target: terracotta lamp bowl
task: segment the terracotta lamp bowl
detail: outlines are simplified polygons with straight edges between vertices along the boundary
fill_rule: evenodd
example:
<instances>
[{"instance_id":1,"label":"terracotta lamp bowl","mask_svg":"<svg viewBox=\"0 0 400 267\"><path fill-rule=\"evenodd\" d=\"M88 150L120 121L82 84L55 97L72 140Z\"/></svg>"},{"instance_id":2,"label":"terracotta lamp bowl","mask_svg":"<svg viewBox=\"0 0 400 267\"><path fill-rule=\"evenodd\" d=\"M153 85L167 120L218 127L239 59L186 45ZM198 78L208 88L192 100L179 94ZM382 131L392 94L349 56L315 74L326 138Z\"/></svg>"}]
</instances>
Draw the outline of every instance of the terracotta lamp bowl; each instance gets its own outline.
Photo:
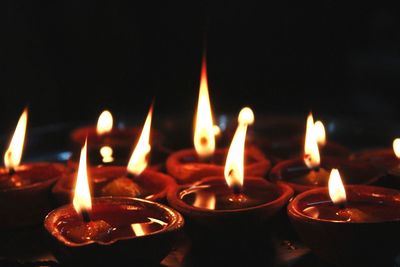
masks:
<instances>
[{"instance_id":1,"label":"terracotta lamp bowl","mask_svg":"<svg viewBox=\"0 0 400 267\"><path fill-rule=\"evenodd\" d=\"M185 150L181 150L171 154L168 158L166 164L167 172L176 179L178 184L190 184L200 180L201 179L208 176L223 176L226 157L229 149L216 149L212 158L205 161L199 159L195 150L193 149L187 149ZM251 176L257 176L264 177L268 172L271 166L270 162L257 147L252 146L245 149L245 174Z\"/></svg>"},{"instance_id":2,"label":"terracotta lamp bowl","mask_svg":"<svg viewBox=\"0 0 400 267\"><path fill-rule=\"evenodd\" d=\"M301 238L311 249L315 254L330 264L343 267L358 266L374 267L379 266L395 266L396 257L400 254L398 243L400 236L400 191L378 187L356 185L354 186L346 186L347 204L344 208L337 208L330 200L327 188L318 188L301 193L288 205L288 214L290 219Z\"/></svg>"},{"instance_id":3,"label":"terracotta lamp bowl","mask_svg":"<svg viewBox=\"0 0 400 267\"><path fill-rule=\"evenodd\" d=\"M92 227L90 240L80 239L79 230L82 225L87 225L75 211L72 205L63 206L49 213L44 221L44 225L50 237L53 253L59 262L71 266L155 266L173 249L176 239L184 224L183 217L177 212L161 204L141 199L127 198L109 198L94 198L92 204L92 210L90 214Z\"/></svg>"},{"instance_id":4,"label":"terracotta lamp bowl","mask_svg":"<svg viewBox=\"0 0 400 267\"><path fill-rule=\"evenodd\" d=\"M65 173L66 169L63 164L51 163L27 163L18 167L11 180L6 169L0 167L0 226L4 229L15 228L40 224L43 220L44 216L50 211L53 206L53 202L51 198L51 188L59 178Z\"/></svg>"},{"instance_id":5,"label":"terracotta lamp bowl","mask_svg":"<svg viewBox=\"0 0 400 267\"><path fill-rule=\"evenodd\" d=\"M163 202L166 200L167 191L177 186L173 178L163 173L147 169L142 172L139 176L133 177L128 177L127 174L126 167L118 166L106 166L104 167L90 168L89 173L91 180L93 195L95 197L103 197L107 196L122 197L139 197L154 201ZM62 176L53 188L52 191L58 203L63 204L71 203L74 190L74 185L76 177L76 173Z\"/></svg>"},{"instance_id":6,"label":"terracotta lamp bowl","mask_svg":"<svg viewBox=\"0 0 400 267\"><path fill-rule=\"evenodd\" d=\"M377 181L380 176L380 172L373 166L365 162L351 161L345 159L329 157L321 157L321 166L317 172L311 170L305 165L304 160L299 158L280 162L272 168L269 177L271 181L288 185L294 189L295 193L299 193L308 190L319 187L326 187L329 179L330 169L335 168L340 169L345 184L371 184Z\"/></svg>"}]
</instances>

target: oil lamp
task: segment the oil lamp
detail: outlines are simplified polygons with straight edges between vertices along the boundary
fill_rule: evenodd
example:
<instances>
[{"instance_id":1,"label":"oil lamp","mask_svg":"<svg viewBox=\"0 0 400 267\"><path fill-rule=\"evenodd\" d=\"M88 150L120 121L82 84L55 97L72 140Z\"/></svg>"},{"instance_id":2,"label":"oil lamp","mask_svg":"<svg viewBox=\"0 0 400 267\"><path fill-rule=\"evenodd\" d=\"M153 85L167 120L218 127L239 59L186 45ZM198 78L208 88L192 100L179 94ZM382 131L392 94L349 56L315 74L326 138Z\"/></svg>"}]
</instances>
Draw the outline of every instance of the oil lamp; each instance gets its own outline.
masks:
<instances>
[{"instance_id":1,"label":"oil lamp","mask_svg":"<svg viewBox=\"0 0 400 267\"><path fill-rule=\"evenodd\" d=\"M304 138L302 134L298 132L298 126L292 121L290 121L291 128L286 125L278 125L276 136L283 135L280 137L275 137L271 139L255 137L253 142L261 147L266 154L275 161L279 161L294 158L300 156L302 153L304 142L303 143ZM310 120L314 121L312 113L310 112L307 118L306 136L308 131L312 130L309 128L312 127L316 135L319 151L323 157L347 157L350 153L348 149L341 145L332 141L328 141L326 135L325 127L322 121L318 120L312 125L308 124ZM284 127L282 129L278 127Z\"/></svg>"},{"instance_id":2,"label":"oil lamp","mask_svg":"<svg viewBox=\"0 0 400 267\"><path fill-rule=\"evenodd\" d=\"M84 266L109 266L114 264L135 265L145 266L159 263L171 250L177 235L184 223L181 215L166 206L147 200L132 198L115 197L91 198L86 165L86 142L81 151L80 161L76 181L73 203L56 209L49 213L44 221L44 225L51 238L54 255L60 263L73 266L77 265Z\"/></svg>"},{"instance_id":3,"label":"oil lamp","mask_svg":"<svg viewBox=\"0 0 400 267\"><path fill-rule=\"evenodd\" d=\"M337 266L394 266L396 257L400 251L397 243L400 236L398 229L400 225L400 191L379 187L360 185L344 186L338 170L334 169L330 172L329 187L313 189L302 193L295 197L288 207L288 215L299 235L315 254L327 262Z\"/></svg>"},{"instance_id":4,"label":"oil lamp","mask_svg":"<svg viewBox=\"0 0 400 267\"><path fill-rule=\"evenodd\" d=\"M216 149L215 134L216 133L213 121L208 89L207 79L206 62L203 56L200 86L197 109L195 117L194 138L194 149L184 149L171 154L167 159L166 164L167 172L176 179L179 184L188 184L193 183L207 176L222 175L224 170L223 161L226 156L228 151L226 148ZM270 167L270 163L259 149L253 146L246 149L245 154L246 161L245 168L248 175L263 176L267 173ZM247 125L252 123L244 121L249 117L254 117L250 108L244 109L241 117L243 121L239 122Z\"/></svg>"},{"instance_id":5,"label":"oil lamp","mask_svg":"<svg viewBox=\"0 0 400 267\"><path fill-rule=\"evenodd\" d=\"M377 185L380 185L397 189L400 189L400 138L396 138L393 140L393 144L392 148L382 149L373 149L361 151L353 154L351 157L352 160L357 161L366 162L371 164L378 169L381 173L381 177L377 183Z\"/></svg>"},{"instance_id":6,"label":"oil lamp","mask_svg":"<svg viewBox=\"0 0 400 267\"><path fill-rule=\"evenodd\" d=\"M92 180L94 196L97 197L104 196L137 197L144 198L149 200L162 201L166 198L166 191L177 185L173 178L158 171L146 169L148 165L151 148L150 141L152 114L152 108L151 106L138 141L126 167L122 166L96 166L89 169ZM70 203L70 198L73 193L73 184L74 176L67 174L57 182L52 191L59 203L63 204Z\"/></svg>"},{"instance_id":7,"label":"oil lamp","mask_svg":"<svg viewBox=\"0 0 400 267\"><path fill-rule=\"evenodd\" d=\"M141 131L140 127L127 127L123 128L113 127L113 117L110 111L104 110L99 116L96 127L90 126L79 128L75 130L71 133L71 141L72 139L76 151L68 162L69 166L76 169L79 159L78 149L82 146L86 138L86 136L90 146L88 152L91 166L124 165L130 157L131 144L134 143L139 136ZM159 132L153 131L152 135L153 139L154 149L153 154L155 154L154 168L157 169L161 168L169 151L169 150L162 146L162 140L163 138Z\"/></svg>"},{"instance_id":8,"label":"oil lamp","mask_svg":"<svg viewBox=\"0 0 400 267\"><path fill-rule=\"evenodd\" d=\"M245 142L247 124L239 123L227 155L224 170L224 176L211 176L203 178L192 185L182 185L168 193L168 201L172 207L181 212L187 220L189 233L193 240L193 253L214 260L230 258L225 254L231 252L234 245L241 248L246 247L242 259L246 259L247 263L260 260L264 262L266 254L263 248L261 253L258 241L265 245L270 240L266 236L266 222L285 206L293 193L292 189L288 186L283 184L273 184L260 177L248 175L244 176L246 170L244 166ZM250 245L257 243L257 247Z\"/></svg>"},{"instance_id":9,"label":"oil lamp","mask_svg":"<svg viewBox=\"0 0 400 267\"><path fill-rule=\"evenodd\" d=\"M4 158L5 167L0 168L0 225L4 228L13 228L38 224L42 221L47 212L51 210L52 204L50 196L50 192L51 188L56 181L65 171L64 166L60 164L40 162L36 163L27 163L21 164L23 149L28 118L28 111L26 108L20 117L15 131L8 148L5 153Z\"/></svg>"},{"instance_id":10,"label":"oil lamp","mask_svg":"<svg viewBox=\"0 0 400 267\"><path fill-rule=\"evenodd\" d=\"M363 162L355 161L351 161L346 158L332 157L323 157L321 161L319 150L319 143L322 139L318 132L317 128L314 123L312 116L309 116L307 120L306 134L305 138L303 158L291 159L280 162L272 168L270 175L270 180L280 183L284 183L292 187L296 193L302 192L316 187L327 186L329 177L329 170L333 168L340 168L344 174L347 184L368 184L378 180L379 176L376 169L370 164Z\"/></svg>"}]
</instances>

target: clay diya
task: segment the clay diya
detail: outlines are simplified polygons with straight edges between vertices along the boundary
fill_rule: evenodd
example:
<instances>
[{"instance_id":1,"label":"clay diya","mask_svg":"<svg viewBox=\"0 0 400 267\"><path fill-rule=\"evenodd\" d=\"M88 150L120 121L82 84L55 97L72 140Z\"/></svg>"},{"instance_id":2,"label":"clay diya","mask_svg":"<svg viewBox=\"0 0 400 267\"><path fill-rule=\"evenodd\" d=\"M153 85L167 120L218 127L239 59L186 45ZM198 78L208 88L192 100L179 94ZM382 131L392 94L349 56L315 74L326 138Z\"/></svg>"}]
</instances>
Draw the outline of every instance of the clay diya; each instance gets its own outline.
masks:
<instances>
[{"instance_id":1,"label":"clay diya","mask_svg":"<svg viewBox=\"0 0 400 267\"><path fill-rule=\"evenodd\" d=\"M209 103L207 87L202 86L200 89L199 101L195 126L194 143L195 149L189 149L181 150L171 154L168 158L166 164L167 172L176 179L179 184L191 184L207 176L219 176L223 175L224 167L224 161L228 152L228 148L215 149L215 140L212 117ZM271 163L257 147L251 146L245 150L245 170L248 175L264 177L270 169ZM255 119L250 108L244 108L240 113L238 118L239 124L249 124L248 119Z\"/></svg>"},{"instance_id":2,"label":"clay diya","mask_svg":"<svg viewBox=\"0 0 400 267\"><path fill-rule=\"evenodd\" d=\"M266 155L274 161L280 161L297 157L302 155L304 135L298 132L298 128L290 127L293 122L289 125L277 125L275 136L281 133L282 137L278 139L274 136L271 140L264 136L258 138L256 132L254 135L253 142L263 150ZM315 121L314 127L318 142L320 152L322 156L337 157L348 157L350 153L349 149L339 144L332 141L328 142L324 125L321 121ZM313 118L311 112L307 118ZM281 128L278 127L282 127L282 134L281 132Z\"/></svg>"},{"instance_id":3,"label":"clay diya","mask_svg":"<svg viewBox=\"0 0 400 267\"><path fill-rule=\"evenodd\" d=\"M79 153L77 153L87 137L90 145L88 152L91 166L104 166L125 165L130 156L132 148L132 144L136 141L140 134L141 129L139 127L113 128L113 118L111 114L107 109L100 114L97 124L97 127L90 126L79 128L73 131L71 135L71 139L74 145L74 152L68 162L69 167L76 169L79 161ZM171 150L162 146L162 137L160 133L156 131L152 131L152 140L154 145L153 158L154 169L160 169L165 161Z\"/></svg>"},{"instance_id":4,"label":"clay diya","mask_svg":"<svg viewBox=\"0 0 400 267\"><path fill-rule=\"evenodd\" d=\"M272 168L269 176L272 181L286 184L292 187L296 193L299 193L314 188L327 186L329 178L329 170L333 168L340 168L344 175L347 184L370 184L378 180L380 175L378 170L370 164L358 161L351 161L346 158L332 157L326 157L320 158L317 137L312 117L309 117L307 121L307 128L304 149L304 157L284 161L280 162Z\"/></svg>"},{"instance_id":5,"label":"clay diya","mask_svg":"<svg viewBox=\"0 0 400 267\"><path fill-rule=\"evenodd\" d=\"M20 164L22 156L24 142L28 115L27 109L25 109L20 118L9 146L4 156L5 167L0 169L0 226L6 229L39 224L47 213L51 210L52 204L50 191L52 186L65 171L64 165L53 163L34 163Z\"/></svg>"},{"instance_id":6,"label":"clay diya","mask_svg":"<svg viewBox=\"0 0 400 267\"><path fill-rule=\"evenodd\" d=\"M400 189L400 139L396 138L393 142L393 149L375 149L367 150L355 153L351 156L351 160L365 162L369 163L381 171L381 176L379 181L375 184L396 189Z\"/></svg>"},{"instance_id":7,"label":"clay diya","mask_svg":"<svg viewBox=\"0 0 400 267\"><path fill-rule=\"evenodd\" d=\"M343 186L338 170L332 170L328 188L318 188L301 193L288 205L288 215L299 235L315 254L327 262L337 266L345 267L350 266L395 266L396 257L400 252L398 241L400 237L400 191L379 187L361 185Z\"/></svg>"},{"instance_id":8,"label":"clay diya","mask_svg":"<svg viewBox=\"0 0 400 267\"><path fill-rule=\"evenodd\" d=\"M151 151L150 140L152 109L150 109L138 141L136 146L131 156L127 167L119 166L106 166L94 167L89 169L95 197L107 196L136 197L145 198L149 200L160 201L165 200L167 191L172 187L176 186L174 179L168 175L152 170L146 170L149 161L148 159ZM73 183L75 175L69 174L60 179L55 186L52 191L58 201L63 204L69 203L70 199L73 194Z\"/></svg>"},{"instance_id":9,"label":"clay diya","mask_svg":"<svg viewBox=\"0 0 400 267\"><path fill-rule=\"evenodd\" d=\"M184 223L182 216L177 212L163 205L143 199L111 197L91 199L86 167L86 145L82 148L80 165L78 172L73 205L67 205L56 209L49 213L44 221L44 225L51 238L53 252L58 261L69 266L100 266L123 265L147 266L159 263L172 249L176 238Z\"/></svg>"},{"instance_id":10,"label":"clay diya","mask_svg":"<svg viewBox=\"0 0 400 267\"><path fill-rule=\"evenodd\" d=\"M168 193L168 201L172 207L184 215L188 223L188 232L192 239L192 256L199 260L209 259L218 264L231 260L237 263L239 259L235 257L228 257L235 247L240 249L240 259L248 263L269 263L272 256L265 252L265 246L268 246L270 239L267 233L269 228L265 223L271 219L277 212L283 208L292 196L293 191L289 186L282 184L274 184L260 177L255 177L248 175L244 176L244 148L247 124L239 124L231 144L227 157L223 176L216 176L206 177L191 185L181 185ZM203 264L212 264L208 261Z\"/></svg>"}]
</instances>

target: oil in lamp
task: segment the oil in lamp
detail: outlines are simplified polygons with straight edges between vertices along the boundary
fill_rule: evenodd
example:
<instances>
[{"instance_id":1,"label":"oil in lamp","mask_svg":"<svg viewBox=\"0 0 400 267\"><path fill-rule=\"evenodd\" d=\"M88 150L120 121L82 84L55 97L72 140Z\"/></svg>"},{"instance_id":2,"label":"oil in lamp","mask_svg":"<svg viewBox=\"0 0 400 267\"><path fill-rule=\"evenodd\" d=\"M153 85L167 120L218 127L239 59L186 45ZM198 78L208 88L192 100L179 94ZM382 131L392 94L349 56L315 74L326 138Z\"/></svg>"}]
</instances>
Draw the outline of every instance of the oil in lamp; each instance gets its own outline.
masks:
<instances>
[{"instance_id":1,"label":"oil in lamp","mask_svg":"<svg viewBox=\"0 0 400 267\"><path fill-rule=\"evenodd\" d=\"M149 157L151 149L150 141L151 125L153 109L152 106L149 111L141 133L139 139L126 167L109 165L105 166L96 166L89 169L92 180L94 195L96 197L105 196L134 197L138 197L156 201L163 201L166 197L166 191L177 185L173 178L160 172L154 170L146 169L149 163ZM73 184L74 176L66 174L62 179L60 179L52 190L59 203L63 204L70 203L70 197L73 193Z\"/></svg>"},{"instance_id":2,"label":"oil in lamp","mask_svg":"<svg viewBox=\"0 0 400 267\"><path fill-rule=\"evenodd\" d=\"M318 188L303 192L294 198L288 207L288 215L299 235L315 254L335 266L394 266L396 257L400 251L397 243L400 236L399 228L400 224L400 191L385 188L362 185L354 185L344 186L338 170L332 169L329 180L329 187Z\"/></svg>"},{"instance_id":3,"label":"oil in lamp","mask_svg":"<svg viewBox=\"0 0 400 267\"><path fill-rule=\"evenodd\" d=\"M177 236L183 225L184 221L180 214L165 206L151 201L134 198L115 197L91 198L86 162L87 144L82 147L74 194L73 203L56 209L49 213L44 221L44 225L51 238L54 255L60 263L75 266L109 266L113 264L136 265L145 266L149 264L157 264L169 253Z\"/></svg>"},{"instance_id":4,"label":"oil in lamp","mask_svg":"<svg viewBox=\"0 0 400 267\"><path fill-rule=\"evenodd\" d=\"M28 119L28 111L26 108L20 117L15 131L8 148L4 155L4 161L5 167L0 168L0 226L4 228L14 228L38 224L42 221L47 212L51 210L52 204L50 193L51 188L60 176L65 172L65 168L62 164L41 162L29 163L21 163L27 123Z\"/></svg>"},{"instance_id":5,"label":"oil in lamp","mask_svg":"<svg viewBox=\"0 0 400 267\"><path fill-rule=\"evenodd\" d=\"M323 131L315 126L313 118L310 114L307 120L306 134L305 138L303 158L298 158L282 161L273 167L270 174L270 179L279 183L284 183L292 187L296 193L302 192L316 187L327 186L329 178L329 170L333 168L340 168L344 174L347 184L368 184L376 181L379 177L375 169L372 165L361 162L351 161L346 158L334 157L328 157L326 156L321 159L319 151L319 144L323 140L322 135Z\"/></svg>"},{"instance_id":6,"label":"oil in lamp","mask_svg":"<svg viewBox=\"0 0 400 267\"><path fill-rule=\"evenodd\" d=\"M222 175L224 171L223 161L227 155L228 149L224 148L216 149L216 144L215 137L216 131L214 126L209 96L207 79L206 62L203 56L200 86L197 109L195 117L194 138L194 149L184 149L171 154L167 159L166 164L167 172L176 179L179 184L188 184L193 183L206 176L218 175ZM245 154L246 162L245 167L246 171L249 175L264 176L268 171L270 167L270 163L259 149L253 146L246 149ZM253 112L249 109L243 110L243 119L248 114Z\"/></svg>"}]
</instances>

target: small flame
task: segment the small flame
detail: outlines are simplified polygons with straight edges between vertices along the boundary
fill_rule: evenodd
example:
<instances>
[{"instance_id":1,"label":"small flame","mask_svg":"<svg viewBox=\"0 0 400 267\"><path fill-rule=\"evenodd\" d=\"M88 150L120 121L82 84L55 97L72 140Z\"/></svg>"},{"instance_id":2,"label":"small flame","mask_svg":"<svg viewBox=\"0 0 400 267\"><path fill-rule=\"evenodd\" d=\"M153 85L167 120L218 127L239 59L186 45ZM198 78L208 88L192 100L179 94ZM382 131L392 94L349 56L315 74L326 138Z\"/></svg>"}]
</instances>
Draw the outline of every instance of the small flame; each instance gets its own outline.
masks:
<instances>
[{"instance_id":1,"label":"small flame","mask_svg":"<svg viewBox=\"0 0 400 267\"><path fill-rule=\"evenodd\" d=\"M10 170L14 169L19 165L21 161L24 143L27 123L28 117L28 111L26 107L20 117L15 130L14 134L12 138L9 146L5 153L4 158L5 167Z\"/></svg>"},{"instance_id":2,"label":"small flame","mask_svg":"<svg viewBox=\"0 0 400 267\"><path fill-rule=\"evenodd\" d=\"M393 149L396 156L396 157L400 159L400 138L396 138L393 142Z\"/></svg>"},{"instance_id":3,"label":"small flame","mask_svg":"<svg viewBox=\"0 0 400 267\"><path fill-rule=\"evenodd\" d=\"M314 128L316 136L317 141L320 146L324 146L326 143L326 133L324 125L322 122L323 121L316 121L314 125Z\"/></svg>"},{"instance_id":4,"label":"small flame","mask_svg":"<svg viewBox=\"0 0 400 267\"><path fill-rule=\"evenodd\" d=\"M89 185L87 171L87 165L86 161L87 155L87 140L81 150L80 158L77 177L74 196L73 201L73 205L78 214L84 211L90 211L92 207L91 199L91 195Z\"/></svg>"},{"instance_id":5,"label":"small flame","mask_svg":"<svg viewBox=\"0 0 400 267\"><path fill-rule=\"evenodd\" d=\"M304 161L307 167L311 168L315 168L319 166L320 164L320 158L317 140L317 137L315 131L314 122L313 117L311 112L307 117L306 132L304 151Z\"/></svg>"},{"instance_id":6,"label":"small flame","mask_svg":"<svg viewBox=\"0 0 400 267\"><path fill-rule=\"evenodd\" d=\"M107 110L104 110L100 115L98 119L97 126L97 134L100 135L107 133L111 131L113 127L113 118L111 112Z\"/></svg>"},{"instance_id":7,"label":"small flame","mask_svg":"<svg viewBox=\"0 0 400 267\"><path fill-rule=\"evenodd\" d=\"M236 187L234 186L242 187L244 180L244 157L246 134L248 125L254 123L254 116L253 112L250 108L246 107L241 110L238 117L238 126L231 143L228 153L225 166L224 173L225 179L229 187Z\"/></svg>"},{"instance_id":8,"label":"small flame","mask_svg":"<svg viewBox=\"0 0 400 267\"><path fill-rule=\"evenodd\" d=\"M196 115L195 119L194 142L195 149L198 155L203 158L210 156L214 153L215 147L215 134L212 114L208 88L207 76L206 63L205 57L203 57L200 86Z\"/></svg>"},{"instance_id":9,"label":"small flame","mask_svg":"<svg viewBox=\"0 0 400 267\"><path fill-rule=\"evenodd\" d=\"M328 181L329 193L330 197L333 203L338 205L346 203L346 194L344 186L339 172L338 169L332 169L330 174L329 183Z\"/></svg>"},{"instance_id":10,"label":"small flame","mask_svg":"<svg viewBox=\"0 0 400 267\"><path fill-rule=\"evenodd\" d=\"M151 124L152 118L153 106L151 106L146 119L142 132L140 136L137 144L132 154L127 167L128 172L134 175L140 175L148 165L148 155L151 150L150 140Z\"/></svg>"}]
</instances>

